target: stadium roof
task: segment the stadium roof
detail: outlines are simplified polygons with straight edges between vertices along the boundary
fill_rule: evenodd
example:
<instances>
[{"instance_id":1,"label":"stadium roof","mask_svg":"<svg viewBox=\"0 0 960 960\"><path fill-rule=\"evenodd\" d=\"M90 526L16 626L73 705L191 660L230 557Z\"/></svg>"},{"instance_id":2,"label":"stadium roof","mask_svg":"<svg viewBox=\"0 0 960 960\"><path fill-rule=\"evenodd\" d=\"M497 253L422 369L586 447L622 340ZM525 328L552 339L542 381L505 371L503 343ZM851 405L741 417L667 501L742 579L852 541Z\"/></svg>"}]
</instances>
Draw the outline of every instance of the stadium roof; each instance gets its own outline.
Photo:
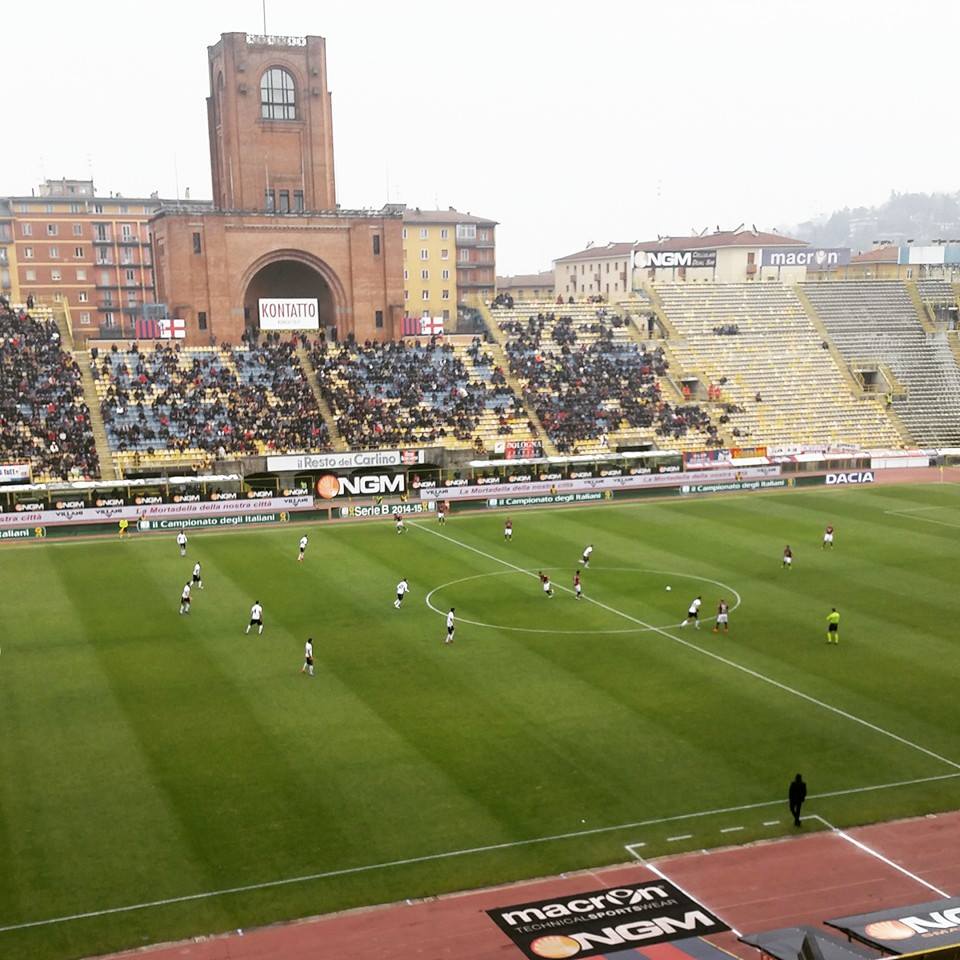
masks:
<instances>
[{"instance_id":1,"label":"stadium roof","mask_svg":"<svg viewBox=\"0 0 960 960\"><path fill-rule=\"evenodd\" d=\"M628 255L634 250L650 251L658 249L681 250L710 249L728 247L763 247L778 246L807 247L808 242L773 233L749 230L719 231L710 234L664 237L653 240L630 242L616 242L593 246L564 257L558 258L556 262L587 260L617 256Z\"/></svg>"},{"instance_id":2,"label":"stadium roof","mask_svg":"<svg viewBox=\"0 0 960 960\"><path fill-rule=\"evenodd\" d=\"M899 246L892 244L884 244L868 251L852 256L850 260L851 263L898 263L899 257Z\"/></svg>"},{"instance_id":3,"label":"stadium roof","mask_svg":"<svg viewBox=\"0 0 960 960\"><path fill-rule=\"evenodd\" d=\"M450 206L447 210L422 210L418 208L405 208L403 215L404 221L415 223L432 224L446 224L469 223L480 225L495 226L497 221L475 216L469 213L462 213Z\"/></svg>"}]
</instances>

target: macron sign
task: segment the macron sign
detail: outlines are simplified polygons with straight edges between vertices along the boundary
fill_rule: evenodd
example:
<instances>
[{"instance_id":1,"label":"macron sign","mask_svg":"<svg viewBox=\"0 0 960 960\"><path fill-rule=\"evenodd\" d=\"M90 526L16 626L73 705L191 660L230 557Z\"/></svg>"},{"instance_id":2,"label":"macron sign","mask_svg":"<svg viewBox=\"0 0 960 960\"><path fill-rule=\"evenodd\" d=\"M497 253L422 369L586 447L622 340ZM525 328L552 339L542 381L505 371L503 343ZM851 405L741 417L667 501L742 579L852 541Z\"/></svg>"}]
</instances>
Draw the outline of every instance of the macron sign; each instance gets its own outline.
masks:
<instances>
[{"instance_id":1,"label":"macron sign","mask_svg":"<svg viewBox=\"0 0 960 960\"><path fill-rule=\"evenodd\" d=\"M259 300L259 324L261 330L319 330L318 299L304 298L291 299L265 298Z\"/></svg>"}]
</instances>

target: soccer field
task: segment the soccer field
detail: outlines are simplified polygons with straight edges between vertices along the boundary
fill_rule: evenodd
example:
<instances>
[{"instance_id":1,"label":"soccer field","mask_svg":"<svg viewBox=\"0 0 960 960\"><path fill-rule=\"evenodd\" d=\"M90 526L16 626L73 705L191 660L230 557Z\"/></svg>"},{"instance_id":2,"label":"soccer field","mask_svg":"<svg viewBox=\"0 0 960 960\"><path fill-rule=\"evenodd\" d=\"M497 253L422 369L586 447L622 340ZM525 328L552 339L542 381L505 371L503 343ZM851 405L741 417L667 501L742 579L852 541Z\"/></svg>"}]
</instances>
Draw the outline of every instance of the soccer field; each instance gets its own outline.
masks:
<instances>
[{"instance_id":1,"label":"soccer field","mask_svg":"<svg viewBox=\"0 0 960 960\"><path fill-rule=\"evenodd\" d=\"M514 513L514 542L504 543L501 512L409 521L401 537L390 521L191 534L187 559L180 558L173 536L13 545L0 550L5 612L0 655L0 956L49 960L624 860L626 844L642 843L644 855L771 837L792 831L785 801L787 782L800 770L810 786L807 810L842 826L956 807L960 793L960 591L960 486L945 484L792 492ZM677 626L698 593L707 619L724 596L732 607L729 635ZM178 616L179 592L199 558L204 580L189 616ZM596 545L579 603L570 590L582 548ZM825 644L826 616L835 605L842 615L839 646ZM265 633L243 633L255 599L264 605ZM300 674L306 637L314 637L316 677ZM453 605L458 619L455 644L444 645L444 614ZM393 607L396 582L404 575L412 588L400 611ZM554 577L555 597L546 599L535 576L542 568ZM297 541L305 528L311 539L304 564L297 563ZM835 550L820 549L827 523L837 528ZM795 551L792 571L780 567L787 543Z\"/></svg>"}]
</instances>

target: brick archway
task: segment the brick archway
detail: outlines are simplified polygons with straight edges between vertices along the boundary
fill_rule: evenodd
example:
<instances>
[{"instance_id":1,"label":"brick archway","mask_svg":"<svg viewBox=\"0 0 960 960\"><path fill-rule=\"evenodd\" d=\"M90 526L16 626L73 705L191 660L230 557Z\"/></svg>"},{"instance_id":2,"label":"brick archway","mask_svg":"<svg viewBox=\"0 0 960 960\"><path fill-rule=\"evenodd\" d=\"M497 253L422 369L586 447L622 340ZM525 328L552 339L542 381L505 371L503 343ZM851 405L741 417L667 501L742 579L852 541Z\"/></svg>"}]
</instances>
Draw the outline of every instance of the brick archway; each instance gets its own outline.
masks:
<instances>
[{"instance_id":1,"label":"brick archway","mask_svg":"<svg viewBox=\"0 0 960 960\"><path fill-rule=\"evenodd\" d=\"M257 327L257 299L262 296L283 297L315 296L319 301L322 328L336 327L339 336L343 335L350 312L346 292L336 272L324 261L302 250L290 249L277 249L261 256L246 269L240 282L246 327Z\"/></svg>"}]
</instances>

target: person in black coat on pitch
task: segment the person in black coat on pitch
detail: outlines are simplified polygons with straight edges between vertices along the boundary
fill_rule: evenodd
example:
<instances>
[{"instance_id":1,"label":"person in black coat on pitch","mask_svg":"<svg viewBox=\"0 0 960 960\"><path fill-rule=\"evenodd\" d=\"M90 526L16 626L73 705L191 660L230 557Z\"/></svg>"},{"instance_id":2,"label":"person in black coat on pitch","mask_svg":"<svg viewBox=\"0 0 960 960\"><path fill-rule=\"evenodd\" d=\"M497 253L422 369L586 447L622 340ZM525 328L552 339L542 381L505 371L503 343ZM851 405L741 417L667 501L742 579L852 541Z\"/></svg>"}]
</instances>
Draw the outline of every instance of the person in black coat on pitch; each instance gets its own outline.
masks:
<instances>
[{"instance_id":1,"label":"person in black coat on pitch","mask_svg":"<svg viewBox=\"0 0 960 960\"><path fill-rule=\"evenodd\" d=\"M799 772L790 784L788 794L790 811L794 819L794 825L799 827L801 824L800 814L802 805L806 798L807 792L807 785L803 780L802 776Z\"/></svg>"}]
</instances>

